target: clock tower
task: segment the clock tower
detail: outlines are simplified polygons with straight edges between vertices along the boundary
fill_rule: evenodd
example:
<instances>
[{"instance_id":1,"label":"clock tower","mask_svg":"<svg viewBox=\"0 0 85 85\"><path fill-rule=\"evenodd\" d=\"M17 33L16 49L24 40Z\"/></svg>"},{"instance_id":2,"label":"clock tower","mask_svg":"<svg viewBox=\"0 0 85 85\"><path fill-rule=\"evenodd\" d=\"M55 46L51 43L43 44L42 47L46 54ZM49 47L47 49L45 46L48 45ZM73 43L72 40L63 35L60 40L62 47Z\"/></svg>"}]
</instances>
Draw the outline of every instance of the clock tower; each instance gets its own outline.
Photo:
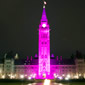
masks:
<instances>
[{"instance_id":1,"label":"clock tower","mask_svg":"<svg viewBox=\"0 0 85 85\"><path fill-rule=\"evenodd\" d=\"M40 79L45 78L50 78L50 31L48 21L45 10L45 4L44 2L43 9L41 20L39 26L39 46L38 50L39 54L38 52L39 60L38 64L39 62L39 73L38 71L39 75L39 78L42 78Z\"/></svg>"}]
</instances>

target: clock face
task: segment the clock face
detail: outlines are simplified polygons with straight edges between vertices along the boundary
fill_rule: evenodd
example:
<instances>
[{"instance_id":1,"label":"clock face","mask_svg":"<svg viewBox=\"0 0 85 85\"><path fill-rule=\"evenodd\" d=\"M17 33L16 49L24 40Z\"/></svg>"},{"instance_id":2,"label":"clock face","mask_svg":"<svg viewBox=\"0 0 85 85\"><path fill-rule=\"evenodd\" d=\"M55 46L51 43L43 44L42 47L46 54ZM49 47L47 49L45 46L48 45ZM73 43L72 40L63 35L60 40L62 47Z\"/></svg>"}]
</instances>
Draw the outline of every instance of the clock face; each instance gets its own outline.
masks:
<instances>
[{"instance_id":1,"label":"clock face","mask_svg":"<svg viewBox=\"0 0 85 85\"><path fill-rule=\"evenodd\" d=\"M46 24L42 24L42 27L45 28L46 26Z\"/></svg>"}]
</instances>

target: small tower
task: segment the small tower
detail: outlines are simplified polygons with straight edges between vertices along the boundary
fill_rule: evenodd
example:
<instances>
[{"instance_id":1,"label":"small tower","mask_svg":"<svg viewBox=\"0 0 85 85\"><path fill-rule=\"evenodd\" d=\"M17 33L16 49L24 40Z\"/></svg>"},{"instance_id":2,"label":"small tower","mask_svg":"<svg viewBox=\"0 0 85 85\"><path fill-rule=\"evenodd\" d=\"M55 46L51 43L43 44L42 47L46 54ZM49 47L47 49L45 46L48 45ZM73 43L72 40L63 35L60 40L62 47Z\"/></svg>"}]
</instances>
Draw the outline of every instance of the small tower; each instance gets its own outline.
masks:
<instances>
[{"instance_id":1,"label":"small tower","mask_svg":"<svg viewBox=\"0 0 85 85\"><path fill-rule=\"evenodd\" d=\"M42 78L40 79L45 78L49 78L50 76L50 31L48 22L46 14L45 9L46 2L44 2L42 15L39 27L39 47L38 51L39 61L39 78Z\"/></svg>"}]
</instances>

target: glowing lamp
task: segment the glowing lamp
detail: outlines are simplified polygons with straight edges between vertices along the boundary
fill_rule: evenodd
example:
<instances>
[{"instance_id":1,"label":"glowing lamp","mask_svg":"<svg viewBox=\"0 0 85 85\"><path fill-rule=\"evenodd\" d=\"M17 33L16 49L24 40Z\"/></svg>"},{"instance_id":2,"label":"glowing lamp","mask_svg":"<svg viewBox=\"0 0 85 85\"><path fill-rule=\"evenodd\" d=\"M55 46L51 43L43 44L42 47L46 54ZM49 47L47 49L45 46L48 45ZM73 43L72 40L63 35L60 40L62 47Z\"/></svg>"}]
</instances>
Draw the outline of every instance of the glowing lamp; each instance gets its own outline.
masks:
<instances>
[{"instance_id":1,"label":"glowing lamp","mask_svg":"<svg viewBox=\"0 0 85 85\"><path fill-rule=\"evenodd\" d=\"M61 80L64 78L61 77L57 77Z\"/></svg>"},{"instance_id":2,"label":"glowing lamp","mask_svg":"<svg viewBox=\"0 0 85 85\"><path fill-rule=\"evenodd\" d=\"M2 77L4 80L5 76L5 75L3 75Z\"/></svg>"},{"instance_id":3,"label":"glowing lamp","mask_svg":"<svg viewBox=\"0 0 85 85\"><path fill-rule=\"evenodd\" d=\"M81 76L81 74L78 75Z\"/></svg>"},{"instance_id":4,"label":"glowing lamp","mask_svg":"<svg viewBox=\"0 0 85 85\"><path fill-rule=\"evenodd\" d=\"M76 75L73 77L76 79L80 78Z\"/></svg>"},{"instance_id":5,"label":"glowing lamp","mask_svg":"<svg viewBox=\"0 0 85 85\"><path fill-rule=\"evenodd\" d=\"M56 76L55 72L54 75L55 76Z\"/></svg>"},{"instance_id":6,"label":"glowing lamp","mask_svg":"<svg viewBox=\"0 0 85 85\"><path fill-rule=\"evenodd\" d=\"M69 80L68 76L67 78L66 76L65 80Z\"/></svg>"},{"instance_id":7,"label":"glowing lamp","mask_svg":"<svg viewBox=\"0 0 85 85\"><path fill-rule=\"evenodd\" d=\"M50 85L50 80L46 79L44 81L44 85Z\"/></svg>"},{"instance_id":8,"label":"glowing lamp","mask_svg":"<svg viewBox=\"0 0 85 85\"><path fill-rule=\"evenodd\" d=\"M28 77L29 80L31 80L31 77Z\"/></svg>"},{"instance_id":9,"label":"glowing lamp","mask_svg":"<svg viewBox=\"0 0 85 85\"><path fill-rule=\"evenodd\" d=\"M24 75L20 75L20 78L23 79L24 77Z\"/></svg>"},{"instance_id":10,"label":"glowing lamp","mask_svg":"<svg viewBox=\"0 0 85 85\"><path fill-rule=\"evenodd\" d=\"M46 26L46 24L42 24L42 27L45 28Z\"/></svg>"},{"instance_id":11,"label":"glowing lamp","mask_svg":"<svg viewBox=\"0 0 85 85\"><path fill-rule=\"evenodd\" d=\"M70 75L68 73L67 77L70 78Z\"/></svg>"}]
</instances>

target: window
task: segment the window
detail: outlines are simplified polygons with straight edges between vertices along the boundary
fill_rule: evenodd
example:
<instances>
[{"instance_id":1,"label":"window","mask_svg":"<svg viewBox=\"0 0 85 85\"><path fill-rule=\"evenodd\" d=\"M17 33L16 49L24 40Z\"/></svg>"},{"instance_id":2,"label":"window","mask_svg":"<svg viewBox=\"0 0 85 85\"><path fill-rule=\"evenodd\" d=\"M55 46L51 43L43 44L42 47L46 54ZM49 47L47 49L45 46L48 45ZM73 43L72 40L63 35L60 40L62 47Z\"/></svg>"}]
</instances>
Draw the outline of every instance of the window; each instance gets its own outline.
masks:
<instances>
[{"instance_id":1,"label":"window","mask_svg":"<svg viewBox=\"0 0 85 85\"><path fill-rule=\"evenodd\" d=\"M44 43L47 44L47 42Z\"/></svg>"},{"instance_id":2,"label":"window","mask_svg":"<svg viewBox=\"0 0 85 85\"><path fill-rule=\"evenodd\" d=\"M64 68L63 66L62 68Z\"/></svg>"},{"instance_id":3,"label":"window","mask_svg":"<svg viewBox=\"0 0 85 85\"><path fill-rule=\"evenodd\" d=\"M40 57L43 58L43 55Z\"/></svg>"},{"instance_id":4,"label":"window","mask_svg":"<svg viewBox=\"0 0 85 85\"><path fill-rule=\"evenodd\" d=\"M41 38L47 38L47 34L43 34L42 33Z\"/></svg>"},{"instance_id":5,"label":"window","mask_svg":"<svg viewBox=\"0 0 85 85\"><path fill-rule=\"evenodd\" d=\"M61 71L64 72L64 70Z\"/></svg>"},{"instance_id":6,"label":"window","mask_svg":"<svg viewBox=\"0 0 85 85\"><path fill-rule=\"evenodd\" d=\"M47 58L46 54L45 57L46 58Z\"/></svg>"},{"instance_id":7,"label":"window","mask_svg":"<svg viewBox=\"0 0 85 85\"><path fill-rule=\"evenodd\" d=\"M42 43L43 45L43 42Z\"/></svg>"}]
</instances>

